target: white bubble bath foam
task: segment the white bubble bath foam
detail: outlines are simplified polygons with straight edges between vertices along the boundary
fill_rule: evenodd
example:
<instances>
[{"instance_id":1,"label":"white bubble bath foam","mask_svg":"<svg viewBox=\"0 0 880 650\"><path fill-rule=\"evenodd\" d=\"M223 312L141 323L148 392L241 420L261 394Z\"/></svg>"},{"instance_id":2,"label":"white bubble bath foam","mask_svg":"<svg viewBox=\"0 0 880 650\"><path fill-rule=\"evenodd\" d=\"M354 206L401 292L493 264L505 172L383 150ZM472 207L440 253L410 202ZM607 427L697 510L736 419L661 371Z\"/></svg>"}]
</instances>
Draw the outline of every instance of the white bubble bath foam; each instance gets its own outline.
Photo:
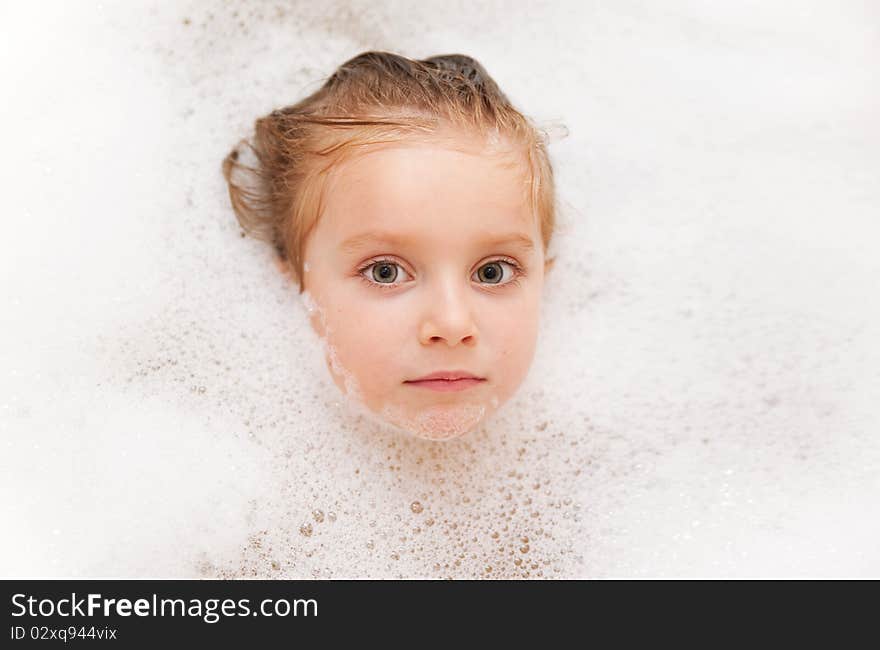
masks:
<instances>
[{"instance_id":1,"label":"white bubble bath foam","mask_svg":"<svg viewBox=\"0 0 880 650\"><path fill-rule=\"evenodd\" d=\"M880 577L880 305L875 279L880 275L880 93L875 70L880 51L876 9L863 3L730 3L509 5L424 2L400 12L382 2L14 4L0 10L7 34L0 45L4 86L17 89L2 104L5 233L0 239L0 518L0 577L327 578L447 578ZM219 164L238 140L249 135L255 118L310 94L342 61L372 48L421 57L461 51L480 60L515 104L555 135L550 146L560 199L555 264L546 282L537 352L528 378L517 394L476 431L436 443L395 432L347 407L329 374L297 289L277 272L269 247L241 234L229 203Z\"/></svg>"}]
</instances>

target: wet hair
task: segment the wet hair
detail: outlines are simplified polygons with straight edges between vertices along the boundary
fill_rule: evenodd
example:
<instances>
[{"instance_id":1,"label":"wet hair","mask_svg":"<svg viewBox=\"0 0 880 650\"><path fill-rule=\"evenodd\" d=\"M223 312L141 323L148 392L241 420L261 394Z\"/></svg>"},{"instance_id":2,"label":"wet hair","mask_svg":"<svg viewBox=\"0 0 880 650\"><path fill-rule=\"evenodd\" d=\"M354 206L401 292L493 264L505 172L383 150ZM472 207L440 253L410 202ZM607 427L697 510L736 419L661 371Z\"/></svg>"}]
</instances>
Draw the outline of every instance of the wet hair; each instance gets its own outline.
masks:
<instances>
[{"instance_id":1,"label":"wet hair","mask_svg":"<svg viewBox=\"0 0 880 650\"><path fill-rule=\"evenodd\" d=\"M316 92L296 103L256 119L254 137L243 140L224 159L222 168L235 214L244 232L272 244L303 292L304 243L321 215L326 174L342 158L366 147L422 137L431 138L445 131L481 136L485 141L497 143L500 135L526 154L528 179L527 189L534 216L539 220L545 254L555 226L555 200L553 174L546 147L547 135L514 107L480 63L467 55L451 54L416 60L388 52L367 51L343 63ZM246 166L240 154L245 146L253 152L256 162Z\"/></svg>"}]
</instances>

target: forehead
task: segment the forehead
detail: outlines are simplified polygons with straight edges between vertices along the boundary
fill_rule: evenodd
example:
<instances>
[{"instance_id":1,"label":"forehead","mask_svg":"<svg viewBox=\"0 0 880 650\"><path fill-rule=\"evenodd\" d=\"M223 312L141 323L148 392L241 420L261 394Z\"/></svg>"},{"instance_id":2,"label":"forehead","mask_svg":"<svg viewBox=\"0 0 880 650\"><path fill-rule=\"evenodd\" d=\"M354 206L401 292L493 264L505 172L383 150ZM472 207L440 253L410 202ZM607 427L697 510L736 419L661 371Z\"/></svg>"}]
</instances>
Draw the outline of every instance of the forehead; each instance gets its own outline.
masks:
<instances>
[{"instance_id":1,"label":"forehead","mask_svg":"<svg viewBox=\"0 0 880 650\"><path fill-rule=\"evenodd\" d=\"M532 234L536 228L529 201L528 172L524 153L513 151L492 151L472 147L430 142L426 143L398 143L376 147L339 163L328 175L321 220L323 229L336 237L347 237L354 233L372 229L396 232L413 237L453 230L462 235L517 231Z\"/></svg>"}]
</instances>

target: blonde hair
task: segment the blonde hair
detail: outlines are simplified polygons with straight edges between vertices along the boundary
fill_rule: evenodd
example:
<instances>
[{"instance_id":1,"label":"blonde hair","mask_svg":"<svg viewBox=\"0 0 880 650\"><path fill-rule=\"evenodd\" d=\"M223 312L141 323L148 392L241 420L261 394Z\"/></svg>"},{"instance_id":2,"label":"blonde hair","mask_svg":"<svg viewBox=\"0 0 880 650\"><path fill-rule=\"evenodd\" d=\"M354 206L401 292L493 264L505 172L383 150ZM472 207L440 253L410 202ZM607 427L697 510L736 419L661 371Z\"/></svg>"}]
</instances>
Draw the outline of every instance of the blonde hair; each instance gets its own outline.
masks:
<instances>
[{"instance_id":1,"label":"blonde hair","mask_svg":"<svg viewBox=\"0 0 880 650\"><path fill-rule=\"evenodd\" d=\"M467 55L453 54L414 60L393 53L372 51L361 54L342 64L317 91L302 100L256 120L253 141L243 140L223 161L222 170L228 186L232 207L244 232L272 244L303 292L304 244L322 212L323 191L328 170L345 156L366 146L397 142L414 136L435 134L447 126L488 137L503 135L525 150L528 162L528 189L533 212L539 220L545 254L555 227L555 200L553 174L546 147L546 134L515 109L480 63ZM257 163L250 167L239 160L240 146L251 148Z\"/></svg>"}]
</instances>

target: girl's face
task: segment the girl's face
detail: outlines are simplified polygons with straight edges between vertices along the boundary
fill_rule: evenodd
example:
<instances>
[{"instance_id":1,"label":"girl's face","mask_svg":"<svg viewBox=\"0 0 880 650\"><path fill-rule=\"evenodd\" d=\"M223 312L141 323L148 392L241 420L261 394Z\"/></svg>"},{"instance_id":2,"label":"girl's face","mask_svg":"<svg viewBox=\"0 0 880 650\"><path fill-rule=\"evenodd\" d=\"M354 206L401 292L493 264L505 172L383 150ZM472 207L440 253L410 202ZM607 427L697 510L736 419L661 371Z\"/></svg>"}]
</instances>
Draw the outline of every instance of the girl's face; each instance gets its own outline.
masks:
<instances>
[{"instance_id":1,"label":"girl's face","mask_svg":"<svg viewBox=\"0 0 880 650\"><path fill-rule=\"evenodd\" d=\"M529 208L524 157L435 143L395 143L343 161L328 176L323 214L305 244L304 299L314 329L323 341L329 370L340 390L377 416L418 436L436 440L456 437L473 429L513 395L525 377L534 355L545 266L539 223ZM433 373L452 377L430 381L416 381ZM454 379L463 372L476 379Z\"/></svg>"}]
</instances>

